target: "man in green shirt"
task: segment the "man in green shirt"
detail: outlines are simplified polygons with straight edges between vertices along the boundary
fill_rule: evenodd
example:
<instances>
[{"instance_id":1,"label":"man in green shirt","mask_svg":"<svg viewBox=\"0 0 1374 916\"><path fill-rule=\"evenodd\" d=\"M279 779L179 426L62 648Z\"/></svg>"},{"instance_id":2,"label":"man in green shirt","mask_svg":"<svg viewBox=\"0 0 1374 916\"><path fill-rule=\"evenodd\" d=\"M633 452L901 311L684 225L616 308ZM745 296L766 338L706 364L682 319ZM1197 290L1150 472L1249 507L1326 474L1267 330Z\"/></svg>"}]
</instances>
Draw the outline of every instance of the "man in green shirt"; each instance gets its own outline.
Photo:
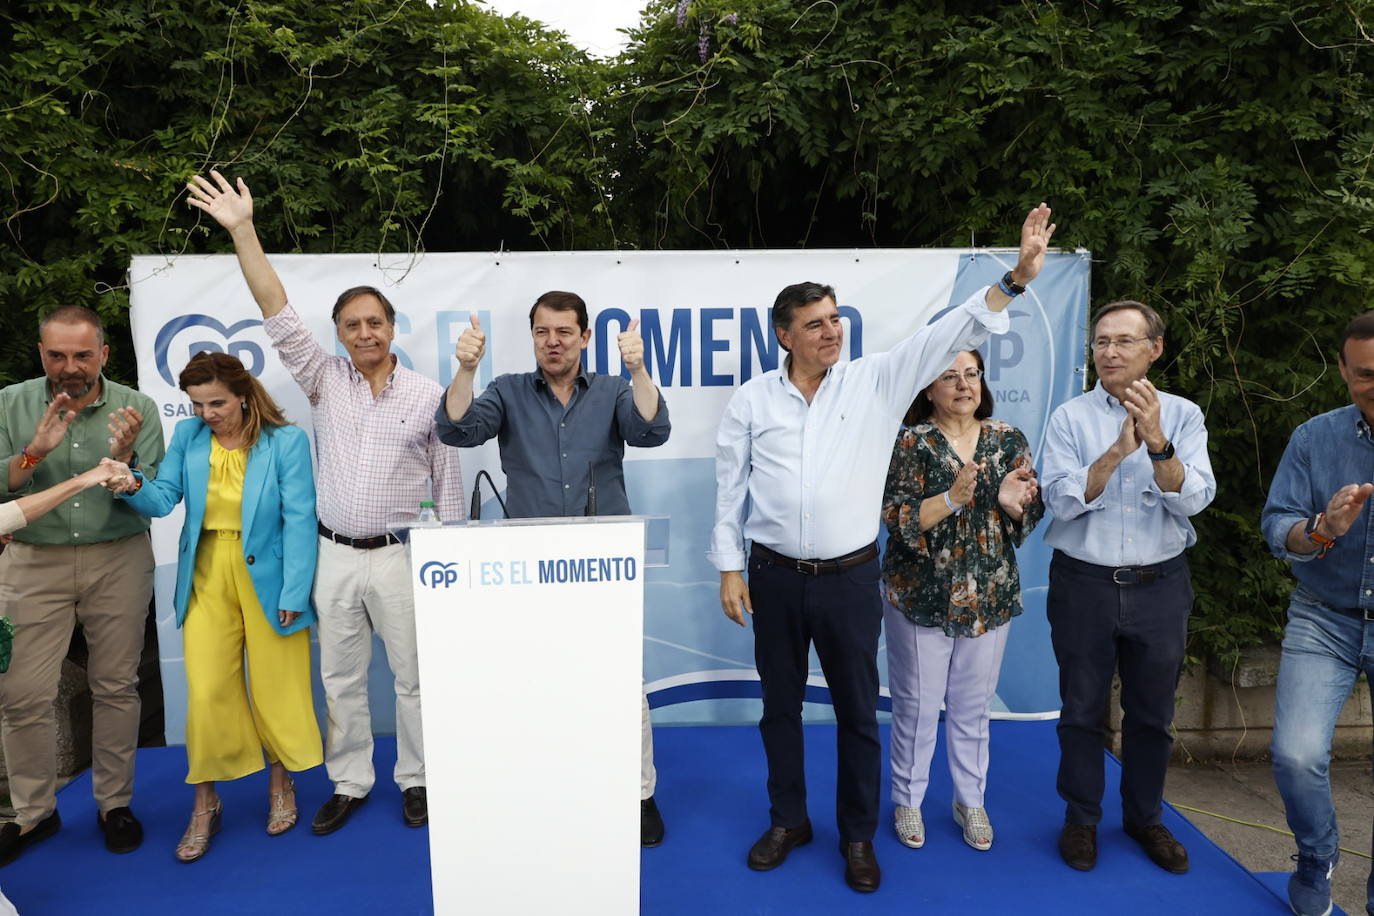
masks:
<instances>
[{"instance_id":1,"label":"man in green shirt","mask_svg":"<svg viewBox=\"0 0 1374 916\"><path fill-rule=\"evenodd\" d=\"M140 715L136 678L153 584L153 561L146 519L99 488L77 494L19 532L0 556L0 611L14 622L13 662L0 684L1 735L16 821L0 827L0 867L61 827L56 807L56 700L61 668L76 623L81 623L89 649L88 677L93 707L93 789L108 850L129 853L142 842L142 827L129 809ZM153 476L165 450L153 400L102 375L109 351L98 314L84 307L64 306L50 313L40 324L39 351L45 375L0 389L0 451L7 477L0 500L15 499L86 472L108 455Z\"/></svg>"}]
</instances>

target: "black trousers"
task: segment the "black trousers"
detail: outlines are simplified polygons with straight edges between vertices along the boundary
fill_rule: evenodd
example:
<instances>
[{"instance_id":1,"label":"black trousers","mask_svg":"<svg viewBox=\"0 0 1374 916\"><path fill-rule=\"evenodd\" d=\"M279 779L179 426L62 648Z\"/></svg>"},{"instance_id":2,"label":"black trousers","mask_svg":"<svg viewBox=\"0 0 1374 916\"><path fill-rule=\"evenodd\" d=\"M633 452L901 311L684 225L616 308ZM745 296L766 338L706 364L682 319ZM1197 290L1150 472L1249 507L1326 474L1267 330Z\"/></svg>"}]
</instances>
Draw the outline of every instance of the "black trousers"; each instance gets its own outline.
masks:
<instances>
[{"instance_id":1,"label":"black trousers","mask_svg":"<svg viewBox=\"0 0 1374 916\"><path fill-rule=\"evenodd\" d=\"M877 825L881 771L881 747L876 717L879 684L876 654L882 620L877 559L832 575L808 576L752 557L749 563L749 586L754 613L755 659L762 685L763 713L759 726L767 759L771 825L790 829L807 821L803 739L801 714L808 671L809 646L814 643L831 694L837 720L838 765L836 795L836 819L841 839L848 842L872 841Z\"/></svg>"},{"instance_id":2,"label":"black trousers","mask_svg":"<svg viewBox=\"0 0 1374 916\"><path fill-rule=\"evenodd\" d=\"M1057 730L1061 752L1056 788L1066 803L1066 823L1095 824L1101 822L1104 787L1104 732L1113 674L1119 666L1122 688L1122 767L1121 790L1124 827L1132 828L1160 823L1164 782L1173 739L1170 730L1174 713L1175 695L1185 651L1187 621L1193 602L1188 566L1183 554L1157 565L1154 581L1137 584L1113 583L1110 569L1085 563L1055 551L1050 568L1047 612L1058 667L1062 708Z\"/></svg>"}]
</instances>

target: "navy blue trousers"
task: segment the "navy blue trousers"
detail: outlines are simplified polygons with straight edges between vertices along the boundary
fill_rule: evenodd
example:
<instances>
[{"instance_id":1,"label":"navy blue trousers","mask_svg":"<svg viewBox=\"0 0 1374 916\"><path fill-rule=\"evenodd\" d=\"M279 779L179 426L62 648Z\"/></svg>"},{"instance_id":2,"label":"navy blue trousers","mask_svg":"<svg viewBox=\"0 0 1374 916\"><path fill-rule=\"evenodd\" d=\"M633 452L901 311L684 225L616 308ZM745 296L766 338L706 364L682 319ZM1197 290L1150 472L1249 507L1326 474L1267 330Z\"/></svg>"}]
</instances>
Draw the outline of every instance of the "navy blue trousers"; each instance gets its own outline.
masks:
<instances>
[{"instance_id":1,"label":"navy blue trousers","mask_svg":"<svg viewBox=\"0 0 1374 916\"><path fill-rule=\"evenodd\" d=\"M878 587L880 568L877 559L831 575L809 576L750 557L749 580L755 639L755 659L762 686L763 712L759 725L767 759L771 825L792 829L807 820L802 717L810 646L814 643L831 695L837 721L838 767L836 793L836 821L843 842L871 841L877 826L881 772L881 747L876 717L879 683L876 653L883 617Z\"/></svg>"},{"instance_id":2,"label":"navy blue trousers","mask_svg":"<svg viewBox=\"0 0 1374 916\"><path fill-rule=\"evenodd\" d=\"M1193 600L1188 567L1183 554L1156 566L1159 576L1149 583L1120 585L1112 582L1109 569L1088 564L1055 551L1050 568L1047 611L1058 668L1062 707L1057 730L1061 753L1056 787L1066 803L1066 823L1095 825L1101 821L1104 786L1104 734L1113 674L1119 668L1121 680L1122 729L1121 784L1123 823L1128 829L1160 823L1164 784L1171 748L1175 695L1185 651L1187 623Z\"/></svg>"}]
</instances>

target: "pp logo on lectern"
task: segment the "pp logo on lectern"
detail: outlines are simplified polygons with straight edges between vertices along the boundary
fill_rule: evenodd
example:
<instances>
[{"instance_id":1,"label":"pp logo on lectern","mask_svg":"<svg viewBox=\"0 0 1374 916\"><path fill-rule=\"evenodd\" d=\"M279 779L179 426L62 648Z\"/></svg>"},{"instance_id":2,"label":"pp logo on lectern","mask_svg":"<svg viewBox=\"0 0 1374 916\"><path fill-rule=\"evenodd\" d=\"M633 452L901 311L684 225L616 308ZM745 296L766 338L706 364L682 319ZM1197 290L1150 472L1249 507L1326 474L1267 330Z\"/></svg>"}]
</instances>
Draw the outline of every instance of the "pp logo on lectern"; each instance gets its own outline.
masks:
<instances>
[{"instance_id":1,"label":"pp logo on lectern","mask_svg":"<svg viewBox=\"0 0 1374 916\"><path fill-rule=\"evenodd\" d=\"M459 565L458 561L447 563L432 560L422 564L419 570L419 579L421 584L432 589L442 588L447 589L456 584L459 576Z\"/></svg>"}]
</instances>

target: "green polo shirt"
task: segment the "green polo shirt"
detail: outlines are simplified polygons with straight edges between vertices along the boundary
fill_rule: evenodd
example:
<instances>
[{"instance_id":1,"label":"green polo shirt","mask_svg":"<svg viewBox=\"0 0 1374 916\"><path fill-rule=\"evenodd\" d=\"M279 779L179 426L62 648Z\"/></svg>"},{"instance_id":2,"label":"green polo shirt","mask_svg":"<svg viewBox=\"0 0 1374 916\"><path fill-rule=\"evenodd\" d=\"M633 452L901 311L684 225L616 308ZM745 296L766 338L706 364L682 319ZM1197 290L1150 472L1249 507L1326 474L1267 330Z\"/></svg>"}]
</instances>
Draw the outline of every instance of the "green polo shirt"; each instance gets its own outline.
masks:
<instances>
[{"instance_id":1,"label":"green polo shirt","mask_svg":"<svg viewBox=\"0 0 1374 916\"><path fill-rule=\"evenodd\" d=\"M145 419L134 446L139 465L147 476L153 477L164 454L162 427L155 402L146 395L101 376L101 396L77 415L58 446L35 469L29 484L17 491L8 490L7 463L30 442L39 420L53 399L46 376L0 388L0 456L4 456L4 486L0 487L0 502L44 489L92 468L110 454L108 415L121 407L134 407ZM69 499L50 512L15 532L15 539L31 545L77 545L110 541L148 530L149 521L103 488L91 488Z\"/></svg>"}]
</instances>

